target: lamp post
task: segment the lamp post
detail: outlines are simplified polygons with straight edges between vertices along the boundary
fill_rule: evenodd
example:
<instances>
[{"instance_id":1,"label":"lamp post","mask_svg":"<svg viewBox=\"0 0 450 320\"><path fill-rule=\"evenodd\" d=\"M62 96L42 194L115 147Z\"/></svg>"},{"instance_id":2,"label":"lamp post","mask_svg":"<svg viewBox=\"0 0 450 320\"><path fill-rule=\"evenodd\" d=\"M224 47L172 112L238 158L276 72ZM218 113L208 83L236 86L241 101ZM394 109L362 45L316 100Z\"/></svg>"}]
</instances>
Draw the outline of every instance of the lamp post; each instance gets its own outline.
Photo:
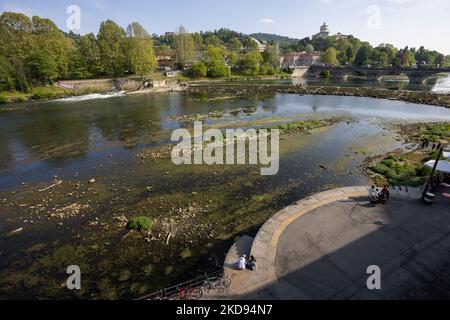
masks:
<instances>
[{"instance_id":1,"label":"lamp post","mask_svg":"<svg viewBox=\"0 0 450 320\"><path fill-rule=\"evenodd\" d=\"M441 157L443 153L443 147L440 147L439 150L438 155L428 181L425 187L422 195L422 199L425 199L428 191L428 189L433 180L434 175Z\"/></svg>"}]
</instances>

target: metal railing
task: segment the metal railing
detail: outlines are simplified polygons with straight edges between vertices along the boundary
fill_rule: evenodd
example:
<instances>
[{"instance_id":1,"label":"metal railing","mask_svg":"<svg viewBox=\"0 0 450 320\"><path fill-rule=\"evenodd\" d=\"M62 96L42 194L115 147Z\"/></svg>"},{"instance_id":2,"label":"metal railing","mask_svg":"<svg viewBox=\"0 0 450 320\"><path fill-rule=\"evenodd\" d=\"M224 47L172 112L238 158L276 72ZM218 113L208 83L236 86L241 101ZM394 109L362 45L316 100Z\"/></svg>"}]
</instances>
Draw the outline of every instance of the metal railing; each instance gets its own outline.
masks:
<instances>
[{"instance_id":1,"label":"metal railing","mask_svg":"<svg viewBox=\"0 0 450 320\"><path fill-rule=\"evenodd\" d=\"M179 292L187 292L195 288L200 288L204 285L207 280L214 278L221 278L225 276L223 270L218 270L218 271L208 274L203 275L191 280L166 288L160 290L144 296L135 300L175 300L179 299Z\"/></svg>"}]
</instances>

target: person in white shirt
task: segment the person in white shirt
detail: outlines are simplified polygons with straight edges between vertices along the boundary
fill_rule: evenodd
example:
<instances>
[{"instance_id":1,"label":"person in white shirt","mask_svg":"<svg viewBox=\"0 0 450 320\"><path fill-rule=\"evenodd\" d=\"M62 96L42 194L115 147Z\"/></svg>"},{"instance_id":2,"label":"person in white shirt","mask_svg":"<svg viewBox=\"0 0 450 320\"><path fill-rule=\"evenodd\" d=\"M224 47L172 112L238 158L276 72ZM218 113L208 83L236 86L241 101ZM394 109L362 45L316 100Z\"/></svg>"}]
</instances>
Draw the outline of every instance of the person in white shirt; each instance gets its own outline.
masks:
<instances>
[{"instance_id":1,"label":"person in white shirt","mask_svg":"<svg viewBox=\"0 0 450 320\"><path fill-rule=\"evenodd\" d=\"M374 186L371 186L370 190L369 188L369 196L372 202L373 201L377 201L379 197L379 193L378 189Z\"/></svg>"},{"instance_id":2,"label":"person in white shirt","mask_svg":"<svg viewBox=\"0 0 450 320\"><path fill-rule=\"evenodd\" d=\"M246 268L246 256L245 254L241 256L240 257L237 264L237 268L240 270L245 270Z\"/></svg>"}]
</instances>

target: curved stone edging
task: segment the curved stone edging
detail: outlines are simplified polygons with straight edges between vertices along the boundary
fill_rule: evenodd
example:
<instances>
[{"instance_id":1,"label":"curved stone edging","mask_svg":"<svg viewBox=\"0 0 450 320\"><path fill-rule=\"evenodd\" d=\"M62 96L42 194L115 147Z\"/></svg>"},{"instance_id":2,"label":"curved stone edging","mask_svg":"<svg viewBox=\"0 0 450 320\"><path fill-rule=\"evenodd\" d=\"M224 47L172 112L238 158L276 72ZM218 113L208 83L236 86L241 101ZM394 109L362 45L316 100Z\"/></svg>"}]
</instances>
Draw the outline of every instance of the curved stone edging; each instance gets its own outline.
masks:
<instances>
[{"instance_id":1,"label":"curved stone edging","mask_svg":"<svg viewBox=\"0 0 450 320\"><path fill-rule=\"evenodd\" d=\"M368 186L358 186L356 187L348 187L340 188L316 194L299 201L293 205L286 207L277 213L265 223L259 231L253 242L251 250L251 255L255 256L258 262L257 266L257 270L249 274L248 281L241 284L240 289L230 293L231 296L241 296L262 288L271 283L277 281L275 269L275 261L278 241L281 235L289 224L303 215L317 208L336 201L344 200L349 198L368 195Z\"/></svg>"}]
</instances>

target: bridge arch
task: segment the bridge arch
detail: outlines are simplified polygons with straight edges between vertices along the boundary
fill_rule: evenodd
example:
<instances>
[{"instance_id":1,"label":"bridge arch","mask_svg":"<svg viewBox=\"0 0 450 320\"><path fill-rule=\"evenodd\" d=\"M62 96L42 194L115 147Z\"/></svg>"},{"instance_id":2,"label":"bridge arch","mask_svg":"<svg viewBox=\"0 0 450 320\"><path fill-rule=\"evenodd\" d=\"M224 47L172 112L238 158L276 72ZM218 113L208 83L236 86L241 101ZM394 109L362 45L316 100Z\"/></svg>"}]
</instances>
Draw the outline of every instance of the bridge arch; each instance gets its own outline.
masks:
<instances>
[{"instance_id":1,"label":"bridge arch","mask_svg":"<svg viewBox=\"0 0 450 320\"><path fill-rule=\"evenodd\" d=\"M408 78L410 83L423 84L426 79L440 73L450 73L450 68L437 68L433 69L417 68L394 68L396 67L385 68L351 67L318 66L317 66L311 66L307 73L308 76L319 77L322 73L326 71L330 72L334 79L345 79L350 74L362 74L366 76L368 80L378 80L387 75L400 75L405 74Z\"/></svg>"}]
</instances>

